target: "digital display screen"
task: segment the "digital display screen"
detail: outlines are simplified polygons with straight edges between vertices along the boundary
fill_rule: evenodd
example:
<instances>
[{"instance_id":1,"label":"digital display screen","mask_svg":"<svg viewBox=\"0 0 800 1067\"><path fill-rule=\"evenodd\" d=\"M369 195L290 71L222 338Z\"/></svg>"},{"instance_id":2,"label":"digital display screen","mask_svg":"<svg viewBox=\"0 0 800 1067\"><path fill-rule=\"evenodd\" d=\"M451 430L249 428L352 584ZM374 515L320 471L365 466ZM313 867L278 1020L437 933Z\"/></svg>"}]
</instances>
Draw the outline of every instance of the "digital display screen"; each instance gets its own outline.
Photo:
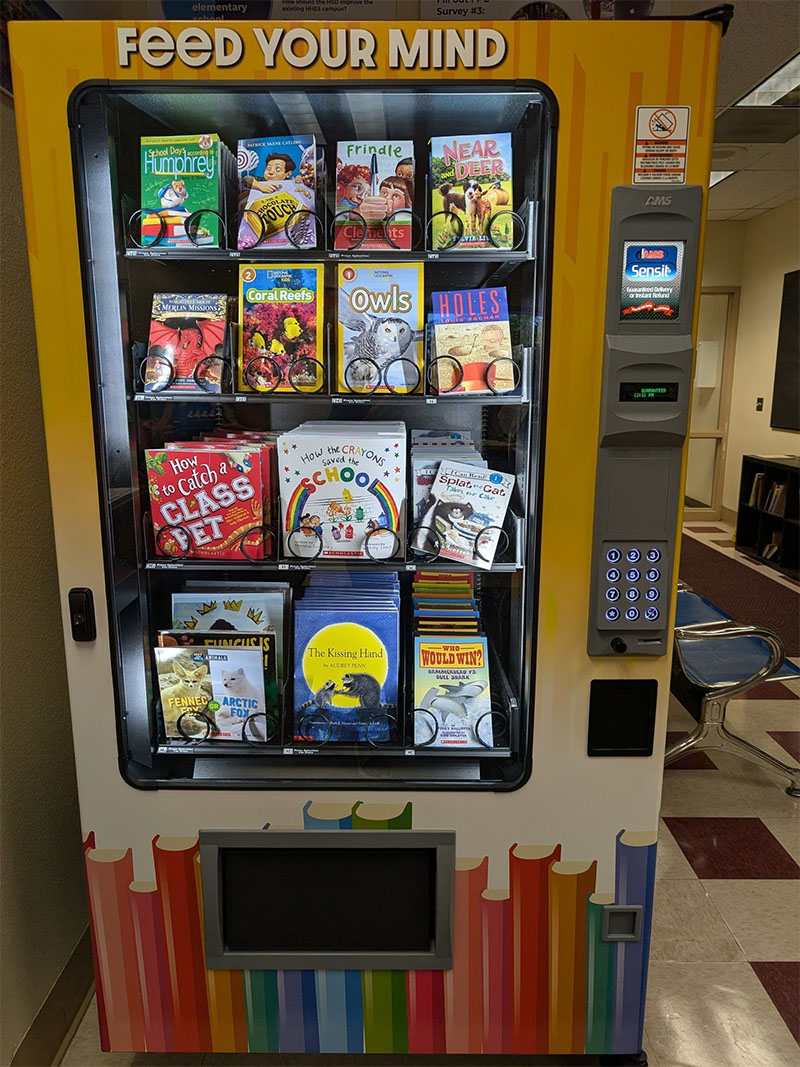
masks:
<instances>
[{"instance_id":1,"label":"digital display screen","mask_svg":"<svg viewBox=\"0 0 800 1067\"><path fill-rule=\"evenodd\" d=\"M624 322L669 322L679 319L685 241L625 241L623 247L623 273L620 306L620 319Z\"/></svg>"},{"instance_id":2,"label":"digital display screen","mask_svg":"<svg viewBox=\"0 0 800 1067\"><path fill-rule=\"evenodd\" d=\"M623 402L678 402L678 382L620 382L619 395L619 400Z\"/></svg>"}]
</instances>

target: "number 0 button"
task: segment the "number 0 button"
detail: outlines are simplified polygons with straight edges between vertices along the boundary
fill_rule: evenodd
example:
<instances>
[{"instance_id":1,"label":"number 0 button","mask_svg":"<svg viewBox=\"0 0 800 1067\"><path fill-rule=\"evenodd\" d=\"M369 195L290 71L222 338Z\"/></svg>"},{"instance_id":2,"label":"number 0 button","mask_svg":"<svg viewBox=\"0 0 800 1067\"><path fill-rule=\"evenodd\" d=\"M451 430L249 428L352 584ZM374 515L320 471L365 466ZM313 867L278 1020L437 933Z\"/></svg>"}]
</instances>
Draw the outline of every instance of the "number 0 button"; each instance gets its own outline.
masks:
<instances>
[{"instance_id":1,"label":"number 0 button","mask_svg":"<svg viewBox=\"0 0 800 1067\"><path fill-rule=\"evenodd\" d=\"M636 621L639 617L639 610L634 607L630 607L625 611L625 616L628 621Z\"/></svg>"}]
</instances>

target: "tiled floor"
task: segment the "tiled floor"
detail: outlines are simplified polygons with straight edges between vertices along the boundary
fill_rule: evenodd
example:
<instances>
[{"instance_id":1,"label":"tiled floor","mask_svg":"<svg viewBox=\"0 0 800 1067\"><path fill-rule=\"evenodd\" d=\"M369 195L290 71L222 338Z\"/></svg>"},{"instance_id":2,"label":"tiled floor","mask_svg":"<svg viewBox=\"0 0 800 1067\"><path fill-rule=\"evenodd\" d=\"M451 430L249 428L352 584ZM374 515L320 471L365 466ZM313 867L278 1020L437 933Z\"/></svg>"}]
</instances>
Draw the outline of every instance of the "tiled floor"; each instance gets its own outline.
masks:
<instances>
[{"instance_id":1,"label":"tiled floor","mask_svg":"<svg viewBox=\"0 0 800 1067\"><path fill-rule=\"evenodd\" d=\"M652 1067L800 1067L800 800L787 796L784 781L727 753L696 753L665 771L656 879L656 892L644 1044ZM797 759L800 736L800 683L765 685L729 705L728 727L786 763ZM98 1043L96 1010L92 1002L61 1062L67 1067L151 1067L277 1062L266 1058L216 1055L101 1054ZM693 728L695 720L673 699L669 717L669 742ZM722 523L701 532L690 526L686 531L708 543L725 532ZM285 1062L300 1065L303 1057L288 1057Z\"/></svg>"}]
</instances>

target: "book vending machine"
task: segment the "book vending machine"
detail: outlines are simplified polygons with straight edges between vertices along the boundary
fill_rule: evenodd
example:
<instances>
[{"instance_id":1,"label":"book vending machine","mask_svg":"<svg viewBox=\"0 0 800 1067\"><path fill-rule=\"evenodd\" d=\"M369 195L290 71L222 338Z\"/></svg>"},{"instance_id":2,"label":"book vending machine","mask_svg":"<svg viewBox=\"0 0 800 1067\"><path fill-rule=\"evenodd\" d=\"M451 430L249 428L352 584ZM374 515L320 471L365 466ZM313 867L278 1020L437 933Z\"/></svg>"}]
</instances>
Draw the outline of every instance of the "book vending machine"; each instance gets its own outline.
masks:
<instances>
[{"instance_id":1,"label":"book vending machine","mask_svg":"<svg viewBox=\"0 0 800 1067\"><path fill-rule=\"evenodd\" d=\"M632 23L12 23L12 60L103 1048L118 1051L608 1055L608 1062L643 1062L642 1038L694 320L720 24L705 20Z\"/></svg>"}]
</instances>

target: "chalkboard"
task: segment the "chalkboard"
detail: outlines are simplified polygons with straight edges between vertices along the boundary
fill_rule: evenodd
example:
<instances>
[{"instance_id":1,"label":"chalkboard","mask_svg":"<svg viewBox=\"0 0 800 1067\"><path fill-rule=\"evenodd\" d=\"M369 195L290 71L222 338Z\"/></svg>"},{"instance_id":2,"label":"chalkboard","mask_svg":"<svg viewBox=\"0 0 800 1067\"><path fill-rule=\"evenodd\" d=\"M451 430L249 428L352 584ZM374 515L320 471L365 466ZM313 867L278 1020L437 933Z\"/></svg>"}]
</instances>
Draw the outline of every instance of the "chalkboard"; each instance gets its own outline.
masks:
<instances>
[{"instance_id":1,"label":"chalkboard","mask_svg":"<svg viewBox=\"0 0 800 1067\"><path fill-rule=\"evenodd\" d=\"M784 274L784 280L770 422L771 428L800 431L800 270Z\"/></svg>"}]
</instances>

